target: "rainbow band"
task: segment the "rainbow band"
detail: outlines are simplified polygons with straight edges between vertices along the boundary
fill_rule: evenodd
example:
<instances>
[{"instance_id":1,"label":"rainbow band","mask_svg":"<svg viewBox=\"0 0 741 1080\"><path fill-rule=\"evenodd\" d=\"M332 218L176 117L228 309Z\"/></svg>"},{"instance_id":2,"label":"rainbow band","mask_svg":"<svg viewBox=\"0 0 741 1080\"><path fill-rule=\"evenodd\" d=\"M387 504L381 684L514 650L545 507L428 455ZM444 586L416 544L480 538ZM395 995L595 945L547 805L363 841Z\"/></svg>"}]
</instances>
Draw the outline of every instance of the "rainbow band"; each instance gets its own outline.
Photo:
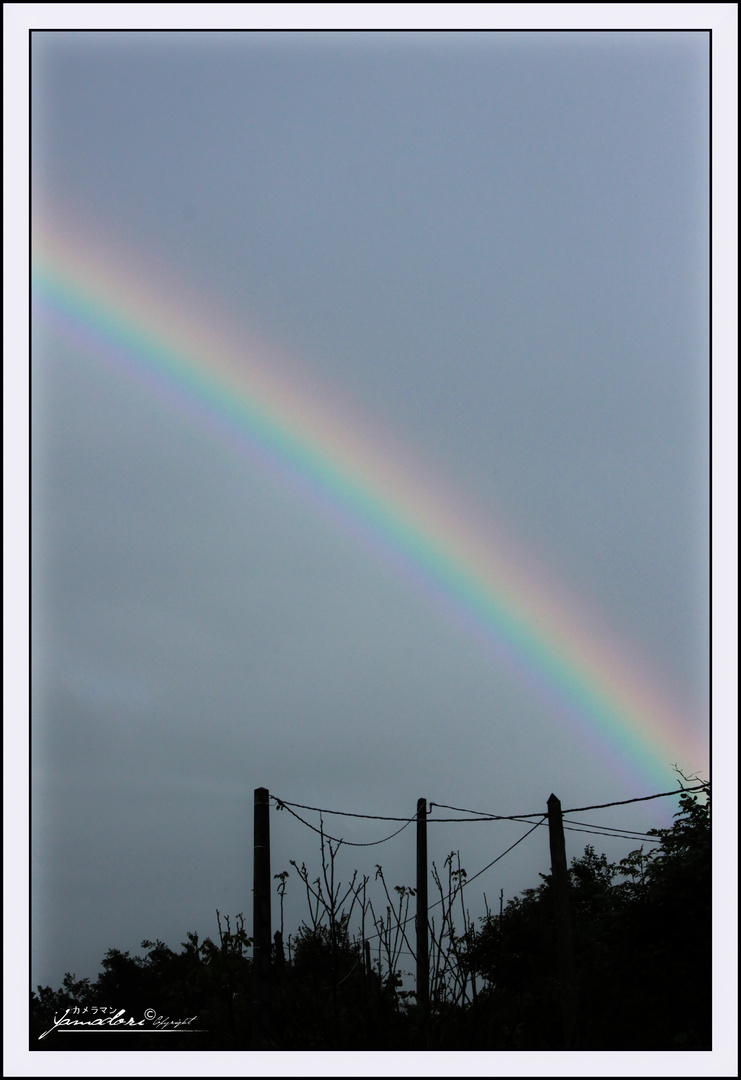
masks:
<instances>
[{"instance_id":1,"label":"rainbow band","mask_svg":"<svg viewBox=\"0 0 741 1080\"><path fill-rule=\"evenodd\" d=\"M666 780L672 762L694 768L701 750L688 722L651 687L634 662L628 663L568 597L508 553L504 541L486 542L455 507L455 497L435 498L430 492L439 488L400 464L404 452L384 453L377 433L363 436L361 421L343 422L345 403L320 403L279 374L286 364L270 365L267 349L245 345L243 331L223 336L223 318L193 313L196 306L180 291L167 299L160 279L147 287L141 270L124 272L75 238L71 240L45 229L33 246L33 309L74 341L95 345L96 349L207 424L216 423L247 446L263 466L291 480L403 570L443 604L450 615L500 660L515 667L533 692L580 725L582 732L599 736L655 781Z\"/></svg>"}]
</instances>

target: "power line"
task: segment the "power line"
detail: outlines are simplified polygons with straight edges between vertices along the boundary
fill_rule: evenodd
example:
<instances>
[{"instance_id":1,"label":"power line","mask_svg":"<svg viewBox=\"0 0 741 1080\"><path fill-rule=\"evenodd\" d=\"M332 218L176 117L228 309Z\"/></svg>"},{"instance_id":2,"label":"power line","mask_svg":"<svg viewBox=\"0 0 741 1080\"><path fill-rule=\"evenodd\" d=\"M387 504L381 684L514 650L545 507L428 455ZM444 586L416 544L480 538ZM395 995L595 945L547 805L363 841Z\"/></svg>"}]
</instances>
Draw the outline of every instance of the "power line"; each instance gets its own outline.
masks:
<instances>
[{"instance_id":1,"label":"power line","mask_svg":"<svg viewBox=\"0 0 741 1080\"><path fill-rule=\"evenodd\" d=\"M662 797L685 794L689 792L709 790L709 784L701 784L697 786L659 793L647 796L618 801L602 804L572 808L563 811L564 814L589 810L605 808L650 800Z\"/></svg>"},{"instance_id":2,"label":"power line","mask_svg":"<svg viewBox=\"0 0 741 1080\"><path fill-rule=\"evenodd\" d=\"M434 806L455 811L459 813L465 813L477 816L471 818L441 819L429 818L431 823L442 821L466 822L471 821L512 820L524 821L529 818L543 816L542 810L528 814L508 815L493 814L434 802L430 802L430 809Z\"/></svg>"},{"instance_id":3,"label":"power line","mask_svg":"<svg viewBox=\"0 0 741 1080\"><path fill-rule=\"evenodd\" d=\"M337 838L328 834L321 828L317 828L292 810L290 805L276 799L278 809L285 809L303 824L315 832L329 840L348 846L355 846L359 847L376 846L385 842L400 834L416 817L410 818L397 830L388 836L376 841L370 842L358 842L348 841L343 838Z\"/></svg>"},{"instance_id":4,"label":"power line","mask_svg":"<svg viewBox=\"0 0 741 1080\"><path fill-rule=\"evenodd\" d=\"M307 827L335 842L358 847L375 846L395 837L417 817L410 818L332 810L283 800L271 795L279 809L286 809ZM383 839L371 842L354 842L330 836L312 825L291 809L293 807L329 815L349 817L370 820L402 822L402 827ZM513 815L489 814L471 809L430 802L430 811L435 807L476 816L465 818L428 818L429 823L466 823L505 820L529 823L528 819L538 817L542 819L536 825L542 824L543 811ZM570 813L619 806L697 791L708 791L708 783L695 786L629 799L573 808L563 811L564 815ZM593 829L585 823L576 823L567 825L564 821L564 827L574 831L592 832L596 835L614 836L625 839L641 839L657 841L647 834L625 830L621 831L608 827Z\"/></svg>"},{"instance_id":5,"label":"power line","mask_svg":"<svg viewBox=\"0 0 741 1080\"><path fill-rule=\"evenodd\" d=\"M408 823L416 819L416 815L411 819L393 816L364 814L355 812L349 812L333 810L286 801L270 795L276 801L277 809L295 807L323 814L350 817L373 820L403 822ZM427 818L432 823L466 823L470 821L511 820L521 820L542 815L542 810L528 815L514 815L507 817L500 815L488 815L470 819L454 818ZM431 806L443 804L430 803Z\"/></svg>"},{"instance_id":6,"label":"power line","mask_svg":"<svg viewBox=\"0 0 741 1080\"><path fill-rule=\"evenodd\" d=\"M591 831L596 834L623 839L643 840L654 842L660 842L660 838L650 832L630 829L577 821L570 819L564 819L564 828L568 828L574 831Z\"/></svg>"},{"instance_id":7,"label":"power line","mask_svg":"<svg viewBox=\"0 0 741 1080\"><path fill-rule=\"evenodd\" d=\"M660 838L649 836L645 834L636 834L622 833L614 831L610 832L606 832L598 829L570 826L564 824L564 829L612 838L630 840L639 840L647 842L661 843Z\"/></svg>"},{"instance_id":8,"label":"power line","mask_svg":"<svg viewBox=\"0 0 741 1080\"><path fill-rule=\"evenodd\" d=\"M271 795L279 809L287 809L294 817L313 831L339 844L362 847L381 844L401 833L417 817L406 818L339 811L288 802ZM354 842L330 836L322 828L318 829L295 812L292 806L323 814L373 820L402 821L402 827L381 840L370 842ZM476 816L467 818L427 819L436 822L459 822L504 820L521 821L534 817L540 818L526 832L488 864L471 877L459 883L456 891L460 891L482 875L536 830L543 825L547 815L540 812L516 815L503 815L487 814L464 808L430 802L430 810L434 806ZM598 830L585 823L564 821L564 827L572 831L586 832L597 835L612 836L616 838L660 842L660 838L645 833L621 831L608 826ZM629 804L696 791L708 791L708 784L701 784L697 786L623 800L568 809L563 814ZM455 893L450 893L428 906L427 911L431 911L451 898ZM416 918L416 914L406 918L396 929L402 929ZM379 931L364 940L369 941L382 937L383 931Z\"/></svg>"},{"instance_id":9,"label":"power line","mask_svg":"<svg viewBox=\"0 0 741 1080\"><path fill-rule=\"evenodd\" d=\"M622 805L651 800L657 798L683 794L687 792L702 791L708 791L708 784L701 784L694 787L678 789L630 799L614 801L609 803L578 807L562 810L563 814ZM478 816L467 819L430 819L431 821L448 820L523 820L542 815L542 811L512 815L487 814L479 811L443 804L430 802L430 806L437 806L443 809L453 810L460 813L465 813Z\"/></svg>"},{"instance_id":10,"label":"power line","mask_svg":"<svg viewBox=\"0 0 741 1080\"><path fill-rule=\"evenodd\" d=\"M597 828L592 823L568 822L564 819L563 826L564 830L582 832L620 839L646 841L657 843L661 842L660 838L643 832L609 827ZM542 819L537 825L545 825Z\"/></svg>"},{"instance_id":11,"label":"power line","mask_svg":"<svg viewBox=\"0 0 741 1080\"><path fill-rule=\"evenodd\" d=\"M486 866L469 878L467 877L458 887L456 891L461 890L484 873L507 854L517 846L542 824L542 820L537 822L525 833ZM428 912L439 906L455 894L450 892L447 896L441 898L427 907ZM410 922L416 919L416 914L407 917L402 923L398 924L399 928L403 928ZM369 941L381 936L382 930L365 939ZM544 820L547 815L544 814L540 816Z\"/></svg>"},{"instance_id":12,"label":"power line","mask_svg":"<svg viewBox=\"0 0 741 1080\"><path fill-rule=\"evenodd\" d=\"M465 887L482 874L512 850L540 826L547 815L542 815L541 820L535 823L528 831L485 867L470 878L466 878L461 887Z\"/></svg>"},{"instance_id":13,"label":"power line","mask_svg":"<svg viewBox=\"0 0 741 1080\"><path fill-rule=\"evenodd\" d=\"M654 839L655 837L651 833L642 831L604 825L599 826L594 823L587 823L579 821L568 820L569 826L582 826L601 831L606 835L610 835L612 833L629 838L639 838ZM563 819L565 824L567 819Z\"/></svg>"},{"instance_id":14,"label":"power line","mask_svg":"<svg viewBox=\"0 0 741 1080\"><path fill-rule=\"evenodd\" d=\"M537 822L525 833L493 860L471 877L462 881L459 886L459 892L483 874L536 830L536 829L544 824L547 815L543 814L538 822ZM428 913L451 898L455 893L449 893L448 895L439 899L427 907ZM407 917L403 922L399 923L397 929L402 929L408 924L416 919L416 913ZM382 930L368 936L364 940L369 942L382 936L383 932ZM403 953L410 956L415 957L415 953L402 949L395 951L399 954ZM572 827L572 831L577 831L598 832L598 830L586 829L580 829ZM647 836L647 834L637 834L641 837L652 840L657 838ZM624 836L627 839L632 839L637 837ZM600 835L613 835L609 833L600 833ZM410 819L407 824L416 819Z\"/></svg>"},{"instance_id":15,"label":"power line","mask_svg":"<svg viewBox=\"0 0 741 1080\"><path fill-rule=\"evenodd\" d=\"M278 805L278 809L283 807L288 808L293 807L325 814L374 820L399 821L407 823L417 818L406 819L408 818L378 815L365 814L332 810L286 801L271 795L275 800Z\"/></svg>"}]
</instances>

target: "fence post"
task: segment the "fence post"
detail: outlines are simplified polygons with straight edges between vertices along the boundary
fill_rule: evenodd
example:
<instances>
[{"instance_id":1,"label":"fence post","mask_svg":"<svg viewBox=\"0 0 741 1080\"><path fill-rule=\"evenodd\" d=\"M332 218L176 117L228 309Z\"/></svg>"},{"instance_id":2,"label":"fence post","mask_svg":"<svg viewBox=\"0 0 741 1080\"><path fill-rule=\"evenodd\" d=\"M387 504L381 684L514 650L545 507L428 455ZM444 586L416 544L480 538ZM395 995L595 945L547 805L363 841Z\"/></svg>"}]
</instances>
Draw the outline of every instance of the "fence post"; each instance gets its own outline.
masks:
<instances>
[{"instance_id":1,"label":"fence post","mask_svg":"<svg viewBox=\"0 0 741 1080\"><path fill-rule=\"evenodd\" d=\"M271 886L270 863L269 800L269 790L265 788L257 788L254 792L253 903L253 1041L256 1048L269 1038L270 1026L270 963L272 939L271 932Z\"/></svg>"},{"instance_id":2,"label":"fence post","mask_svg":"<svg viewBox=\"0 0 741 1080\"><path fill-rule=\"evenodd\" d=\"M427 808L426 799L420 798L417 803L417 876L416 941L417 951L416 974L417 1003L426 1010L429 1000L428 910L427 831Z\"/></svg>"},{"instance_id":3,"label":"fence post","mask_svg":"<svg viewBox=\"0 0 741 1080\"><path fill-rule=\"evenodd\" d=\"M551 794L547 802L552 879L555 911L555 923L562 1007L564 1049L577 1049L577 1004L576 981L568 876L561 804L555 795Z\"/></svg>"}]
</instances>

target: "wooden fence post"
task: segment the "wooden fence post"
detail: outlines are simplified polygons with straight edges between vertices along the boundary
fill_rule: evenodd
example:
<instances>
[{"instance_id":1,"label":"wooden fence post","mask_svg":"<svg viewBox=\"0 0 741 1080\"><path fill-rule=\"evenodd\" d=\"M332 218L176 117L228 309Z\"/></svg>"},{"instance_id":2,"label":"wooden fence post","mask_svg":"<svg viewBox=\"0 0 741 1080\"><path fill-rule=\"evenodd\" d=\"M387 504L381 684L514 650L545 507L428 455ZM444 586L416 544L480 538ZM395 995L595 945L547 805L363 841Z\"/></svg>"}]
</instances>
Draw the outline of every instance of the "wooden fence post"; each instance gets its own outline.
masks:
<instances>
[{"instance_id":1,"label":"wooden fence post","mask_svg":"<svg viewBox=\"0 0 741 1080\"><path fill-rule=\"evenodd\" d=\"M426 1009L429 1002L429 962L428 939L428 882L427 859L427 806L425 798L419 798L417 804L417 872L416 943L417 949L416 972L416 991L418 1004Z\"/></svg>"},{"instance_id":2,"label":"wooden fence post","mask_svg":"<svg viewBox=\"0 0 741 1080\"><path fill-rule=\"evenodd\" d=\"M254 794L253 904L253 1041L256 1049L270 1037L270 965L272 938L271 931L271 886L270 863L269 796L268 788L256 788Z\"/></svg>"},{"instance_id":3,"label":"wooden fence post","mask_svg":"<svg viewBox=\"0 0 741 1080\"><path fill-rule=\"evenodd\" d=\"M547 801L552 880L555 911L555 923L562 1006L564 1049L577 1049L577 1003L576 980L568 875L561 805L560 800L552 793Z\"/></svg>"}]
</instances>

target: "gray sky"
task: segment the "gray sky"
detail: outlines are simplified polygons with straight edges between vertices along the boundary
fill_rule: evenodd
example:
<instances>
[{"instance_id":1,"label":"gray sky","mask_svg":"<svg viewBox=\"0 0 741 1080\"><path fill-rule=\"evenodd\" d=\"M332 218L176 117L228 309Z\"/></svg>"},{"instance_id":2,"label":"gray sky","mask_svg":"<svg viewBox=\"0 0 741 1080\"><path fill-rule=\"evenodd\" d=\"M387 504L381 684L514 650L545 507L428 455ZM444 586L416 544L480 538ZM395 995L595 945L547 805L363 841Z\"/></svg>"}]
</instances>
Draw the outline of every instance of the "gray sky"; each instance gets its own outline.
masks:
<instances>
[{"instance_id":1,"label":"gray sky","mask_svg":"<svg viewBox=\"0 0 741 1080\"><path fill-rule=\"evenodd\" d=\"M76 217L115 260L124 243L145 264L169 267L188 288L285 354L305 385L353 401L373 432L389 431L424 468L477 507L609 627L688 711L703 748L707 713L708 35L699 33L375 37L34 34L34 199L51 222ZM570 807L649 794L646 773L612 757L608 741L565 725L434 604L328 516L219 436L39 322L34 349L33 983L59 985L66 970L93 977L107 947L137 949L144 936L177 946L188 930L215 935L215 911L250 914L252 791L263 784L283 800L372 814L412 815L418 797L505 814L538 810L553 790ZM519 825L431 826L430 855L439 862L456 846L471 875L517 838ZM472 887L470 905L535 884L550 863L543 829ZM414 882L412 829L384 846L342 853L341 870L385 868L395 884ZM319 859L314 835L284 814L272 813L273 872ZM674 806L665 801L593 814L594 823L641 829L668 823ZM359 841L380 839L388 825L341 819L334 833ZM636 845L571 832L569 854L579 854L588 838L614 858ZM289 879L291 925L305 915L295 875ZM669 759L662 789L676 786ZM679 764L705 770L707 757Z\"/></svg>"}]
</instances>

